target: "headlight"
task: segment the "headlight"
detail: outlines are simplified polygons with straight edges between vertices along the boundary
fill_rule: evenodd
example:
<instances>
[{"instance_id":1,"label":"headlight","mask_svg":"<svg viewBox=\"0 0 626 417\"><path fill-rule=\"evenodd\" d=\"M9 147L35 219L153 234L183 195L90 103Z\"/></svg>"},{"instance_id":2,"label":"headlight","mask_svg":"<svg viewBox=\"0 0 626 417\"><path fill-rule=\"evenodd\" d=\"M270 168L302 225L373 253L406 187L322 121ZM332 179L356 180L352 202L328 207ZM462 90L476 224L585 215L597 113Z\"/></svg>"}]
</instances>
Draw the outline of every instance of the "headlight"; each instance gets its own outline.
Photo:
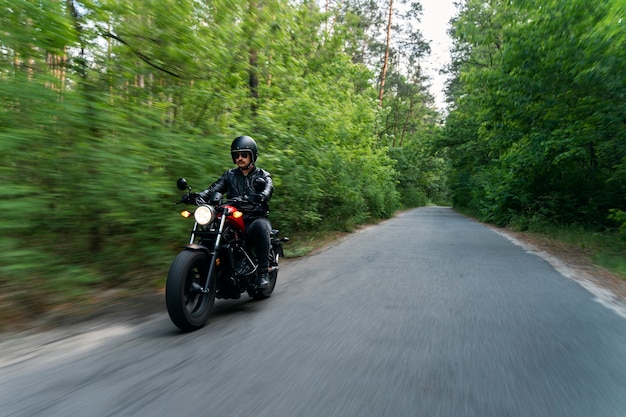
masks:
<instances>
[{"instance_id":1,"label":"headlight","mask_svg":"<svg viewBox=\"0 0 626 417\"><path fill-rule=\"evenodd\" d=\"M209 223L215 219L216 215L215 209L211 206L207 206L203 205L204 206L200 206L195 210L194 217L197 223L201 225L205 225Z\"/></svg>"}]
</instances>

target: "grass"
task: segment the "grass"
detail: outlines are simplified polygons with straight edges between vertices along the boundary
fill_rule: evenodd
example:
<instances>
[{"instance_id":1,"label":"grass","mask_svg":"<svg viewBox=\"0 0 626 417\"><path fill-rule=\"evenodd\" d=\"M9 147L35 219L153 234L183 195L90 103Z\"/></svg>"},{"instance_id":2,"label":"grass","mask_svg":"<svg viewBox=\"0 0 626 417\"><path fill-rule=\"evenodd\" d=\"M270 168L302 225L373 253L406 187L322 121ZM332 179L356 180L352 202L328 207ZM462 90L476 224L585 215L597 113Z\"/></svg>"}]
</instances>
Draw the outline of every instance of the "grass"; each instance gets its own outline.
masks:
<instances>
[{"instance_id":1,"label":"grass","mask_svg":"<svg viewBox=\"0 0 626 417\"><path fill-rule=\"evenodd\" d=\"M546 237L582 250L586 252L593 263L617 275L626 280L626 241L615 233L609 232L593 232L580 227L575 226L563 227L553 226L543 232Z\"/></svg>"},{"instance_id":2,"label":"grass","mask_svg":"<svg viewBox=\"0 0 626 417\"><path fill-rule=\"evenodd\" d=\"M610 252L602 252L600 253L596 253L592 258L593 262L598 265L614 273L619 276L626 281L626 260L624 254L617 254Z\"/></svg>"},{"instance_id":3,"label":"grass","mask_svg":"<svg viewBox=\"0 0 626 417\"><path fill-rule=\"evenodd\" d=\"M599 232L577 225L555 225L542 223L544 224L534 224L523 231L528 234L562 244L581 251L595 264L626 280L626 240L616 232L610 231ZM512 230L516 230L515 224Z\"/></svg>"},{"instance_id":4,"label":"grass","mask_svg":"<svg viewBox=\"0 0 626 417\"><path fill-rule=\"evenodd\" d=\"M295 258L304 256L318 249L322 248L348 234L347 232L326 231L324 232L306 232L290 235L290 241L286 243L282 243L286 258Z\"/></svg>"}]
</instances>

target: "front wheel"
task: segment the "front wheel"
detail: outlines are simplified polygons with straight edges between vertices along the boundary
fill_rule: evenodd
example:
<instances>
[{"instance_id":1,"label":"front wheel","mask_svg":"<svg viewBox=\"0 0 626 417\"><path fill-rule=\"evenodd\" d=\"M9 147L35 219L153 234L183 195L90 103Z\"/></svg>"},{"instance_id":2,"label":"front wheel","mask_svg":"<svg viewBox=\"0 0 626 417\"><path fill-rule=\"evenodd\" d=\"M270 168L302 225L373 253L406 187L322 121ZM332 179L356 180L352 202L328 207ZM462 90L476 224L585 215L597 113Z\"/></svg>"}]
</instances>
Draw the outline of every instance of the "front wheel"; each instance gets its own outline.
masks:
<instances>
[{"instance_id":1,"label":"front wheel","mask_svg":"<svg viewBox=\"0 0 626 417\"><path fill-rule=\"evenodd\" d=\"M214 305L216 284L215 273L208 277L210 258L205 252L185 250L177 255L169 270L167 279L165 292L167 311L173 323L183 331L192 331L203 327L206 323ZM202 291L208 278L209 283L207 291Z\"/></svg>"}]
</instances>

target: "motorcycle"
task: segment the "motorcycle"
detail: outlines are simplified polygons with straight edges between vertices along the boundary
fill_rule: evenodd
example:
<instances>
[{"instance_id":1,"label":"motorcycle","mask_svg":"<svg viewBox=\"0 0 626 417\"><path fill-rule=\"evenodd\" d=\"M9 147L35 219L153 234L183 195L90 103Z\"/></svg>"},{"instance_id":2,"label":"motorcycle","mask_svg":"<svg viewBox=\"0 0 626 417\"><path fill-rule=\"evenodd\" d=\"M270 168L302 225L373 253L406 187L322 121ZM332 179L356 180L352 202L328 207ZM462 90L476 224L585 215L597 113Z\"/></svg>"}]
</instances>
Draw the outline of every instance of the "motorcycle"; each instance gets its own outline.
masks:
<instances>
[{"instance_id":1,"label":"motorcycle","mask_svg":"<svg viewBox=\"0 0 626 417\"><path fill-rule=\"evenodd\" d=\"M275 287L277 279L279 257L284 256L282 243L290 240L286 237L279 237L279 230L273 229L271 235L269 279L270 283L268 288L257 288L256 283L258 264L253 248L246 242L243 218L243 211L249 203L243 198L223 199L221 194L217 193L208 201L193 193L183 177L177 180L177 189L188 191L175 205L184 203L197 206L192 214L189 210L182 211L181 215L186 218L193 217L195 221L189 242L175 258L169 270L166 283L165 294L167 310L171 320L177 327L186 332L197 330L206 324L214 306L215 299L239 299L245 291L252 299L262 300L270 297ZM262 190L265 184L256 183L253 188Z\"/></svg>"}]
</instances>

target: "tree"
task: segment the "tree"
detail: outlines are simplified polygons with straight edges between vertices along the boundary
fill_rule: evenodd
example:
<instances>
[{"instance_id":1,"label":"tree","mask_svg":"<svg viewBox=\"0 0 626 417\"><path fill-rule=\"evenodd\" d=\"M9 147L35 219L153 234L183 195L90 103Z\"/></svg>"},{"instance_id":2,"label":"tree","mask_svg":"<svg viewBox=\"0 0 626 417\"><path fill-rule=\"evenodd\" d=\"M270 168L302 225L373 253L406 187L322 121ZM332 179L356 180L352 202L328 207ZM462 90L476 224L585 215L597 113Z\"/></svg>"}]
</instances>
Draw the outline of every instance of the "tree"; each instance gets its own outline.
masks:
<instances>
[{"instance_id":1,"label":"tree","mask_svg":"<svg viewBox=\"0 0 626 417\"><path fill-rule=\"evenodd\" d=\"M392 23L393 9L393 0L389 0L388 23L387 25L385 50L382 69L380 79L379 96L378 94L379 106L382 107L385 82L386 78L389 61L390 44L391 36Z\"/></svg>"},{"instance_id":2,"label":"tree","mask_svg":"<svg viewBox=\"0 0 626 417\"><path fill-rule=\"evenodd\" d=\"M34 314L50 305L83 296L92 290L123 285L129 288L162 285L163 274L188 225L174 221L175 179L184 175L195 188L204 187L229 165L228 144L238 134L252 134L260 145L262 166L272 172L277 189L272 202L272 222L287 233L351 229L363 222L391 216L401 204L400 197L415 194L431 197L439 161L426 155L434 121L417 67L413 69L396 45L390 50L383 108L378 107L376 77L382 61L382 13L375 2L351 2L331 7L323 14L314 1L254 0L248 2L139 0L59 1L0 0L0 176L1 186L0 285L10 302L6 310L19 314ZM420 158L424 170L407 179L397 176ZM428 188L411 193L410 187ZM388 145L397 139L395 151Z\"/></svg>"},{"instance_id":3,"label":"tree","mask_svg":"<svg viewBox=\"0 0 626 417\"><path fill-rule=\"evenodd\" d=\"M604 222L610 207L621 208L625 202L606 181L612 182L624 153L623 128L618 120L624 120L624 81L617 68L624 63L625 54L615 45L624 45L624 37L618 34L624 12L615 1L601 1L588 8L578 1L564 3L559 1L542 2L528 1L517 4L501 1L480 2L468 1L453 26L457 54L453 66L457 76L449 91L454 101L444 144L458 157L454 159L457 196L465 196L457 200L481 210L486 219L505 223L516 217L542 217L549 221L595 223Z\"/></svg>"}]
</instances>

